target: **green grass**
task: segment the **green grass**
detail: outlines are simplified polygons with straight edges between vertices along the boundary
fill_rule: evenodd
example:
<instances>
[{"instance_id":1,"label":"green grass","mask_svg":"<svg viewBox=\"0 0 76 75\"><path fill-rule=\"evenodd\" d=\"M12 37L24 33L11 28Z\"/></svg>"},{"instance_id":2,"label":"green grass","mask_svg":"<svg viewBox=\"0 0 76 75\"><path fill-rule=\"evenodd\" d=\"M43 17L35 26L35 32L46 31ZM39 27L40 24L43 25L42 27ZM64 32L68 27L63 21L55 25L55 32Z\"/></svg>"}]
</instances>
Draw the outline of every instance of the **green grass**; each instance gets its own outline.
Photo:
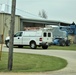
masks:
<instances>
[{"instance_id":1,"label":"green grass","mask_svg":"<svg viewBox=\"0 0 76 75\"><path fill-rule=\"evenodd\" d=\"M72 44L69 46L55 46L57 45L49 46L48 50L49 49L52 50L50 49L57 50L71 50L76 51L76 44Z\"/></svg>"},{"instance_id":2,"label":"green grass","mask_svg":"<svg viewBox=\"0 0 76 75\"><path fill-rule=\"evenodd\" d=\"M39 72L52 71L61 69L67 66L67 61L63 59L58 57L50 56L38 55L32 54L18 53L14 53L13 56L14 56L13 59L13 68L12 72ZM0 62L0 72L9 72L7 68L8 64L8 53L4 53L3 51L2 56L2 60Z\"/></svg>"}]
</instances>

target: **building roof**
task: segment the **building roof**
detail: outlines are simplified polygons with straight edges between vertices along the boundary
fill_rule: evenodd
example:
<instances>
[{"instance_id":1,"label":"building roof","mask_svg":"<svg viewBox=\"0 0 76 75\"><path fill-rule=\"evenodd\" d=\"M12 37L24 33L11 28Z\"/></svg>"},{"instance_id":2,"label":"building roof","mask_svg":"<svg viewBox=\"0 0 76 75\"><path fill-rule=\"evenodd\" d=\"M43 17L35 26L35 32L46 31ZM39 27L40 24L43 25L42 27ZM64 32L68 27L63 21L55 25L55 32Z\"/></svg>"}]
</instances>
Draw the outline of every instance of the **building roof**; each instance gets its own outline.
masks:
<instances>
[{"instance_id":1,"label":"building roof","mask_svg":"<svg viewBox=\"0 0 76 75\"><path fill-rule=\"evenodd\" d=\"M39 23L47 25L58 25L65 26L69 26L71 24L69 23L58 21L53 20L41 19L36 19L30 18L32 19L28 18L22 18L21 16L21 20L24 22L30 22L35 23Z\"/></svg>"},{"instance_id":2,"label":"building roof","mask_svg":"<svg viewBox=\"0 0 76 75\"><path fill-rule=\"evenodd\" d=\"M21 16L21 20L23 20L25 22L30 22L34 23L32 22L37 23L46 24L51 25L49 24L56 25L57 25L61 22L52 20L42 19L36 19L30 18L32 19L26 18L22 18Z\"/></svg>"}]
</instances>

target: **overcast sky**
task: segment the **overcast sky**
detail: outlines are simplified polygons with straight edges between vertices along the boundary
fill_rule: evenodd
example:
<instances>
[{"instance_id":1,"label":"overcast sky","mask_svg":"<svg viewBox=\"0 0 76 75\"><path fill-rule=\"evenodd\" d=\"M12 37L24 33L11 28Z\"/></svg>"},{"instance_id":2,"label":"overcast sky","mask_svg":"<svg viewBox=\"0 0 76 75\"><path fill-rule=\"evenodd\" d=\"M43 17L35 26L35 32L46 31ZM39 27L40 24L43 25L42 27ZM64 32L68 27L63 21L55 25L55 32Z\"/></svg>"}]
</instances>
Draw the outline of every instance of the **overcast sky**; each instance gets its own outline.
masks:
<instances>
[{"instance_id":1,"label":"overcast sky","mask_svg":"<svg viewBox=\"0 0 76 75\"><path fill-rule=\"evenodd\" d=\"M41 11L43 8L45 10L49 20L55 20L65 22L72 23L74 21L76 24L76 0L16 0L16 8L20 9L33 14L36 15L38 15L39 11ZM4 4L2 3L7 4L11 5L11 0L0 0L0 4Z\"/></svg>"}]
</instances>

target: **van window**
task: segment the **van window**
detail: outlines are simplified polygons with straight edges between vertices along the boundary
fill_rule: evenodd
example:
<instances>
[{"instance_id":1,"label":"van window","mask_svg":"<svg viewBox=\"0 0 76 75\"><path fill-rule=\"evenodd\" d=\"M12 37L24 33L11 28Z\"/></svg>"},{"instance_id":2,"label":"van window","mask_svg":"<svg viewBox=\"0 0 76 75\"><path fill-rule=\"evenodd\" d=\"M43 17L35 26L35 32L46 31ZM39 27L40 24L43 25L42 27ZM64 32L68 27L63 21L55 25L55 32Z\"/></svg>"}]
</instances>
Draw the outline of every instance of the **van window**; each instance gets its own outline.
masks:
<instances>
[{"instance_id":1,"label":"van window","mask_svg":"<svg viewBox=\"0 0 76 75\"><path fill-rule=\"evenodd\" d=\"M45 33L43 33L43 36L46 37L48 35Z\"/></svg>"},{"instance_id":2,"label":"van window","mask_svg":"<svg viewBox=\"0 0 76 75\"><path fill-rule=\"evenodd\" d=\"M15 34L14 37L21 36L22 36L22 32L19 32Z\"/></svg>"},{"instance_id":3,"label":"van window","mask_svg":"<svg viewBox=\"0 0 76 75\"><path fill-rule=\"evenodd\" d=\"M48 37L51 37L51 33L48 33Z\"/></svg>"}]
</instances>

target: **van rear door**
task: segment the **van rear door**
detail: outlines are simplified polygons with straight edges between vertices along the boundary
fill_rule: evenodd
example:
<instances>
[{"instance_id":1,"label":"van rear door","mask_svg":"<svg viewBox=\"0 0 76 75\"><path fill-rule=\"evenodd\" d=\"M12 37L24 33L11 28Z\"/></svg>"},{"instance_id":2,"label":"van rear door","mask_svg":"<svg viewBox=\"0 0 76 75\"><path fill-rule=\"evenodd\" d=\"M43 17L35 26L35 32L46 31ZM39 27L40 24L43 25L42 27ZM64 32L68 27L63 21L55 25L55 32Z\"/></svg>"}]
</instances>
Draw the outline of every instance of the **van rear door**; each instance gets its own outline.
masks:
<instances>
[{"instance_id":1,"label":"van rear door","mask_svg":"<svg viewBox=\"0 0 76 75\"><path fill-rule=\"evenodd\" d=\"M52 41L51 37L51 33L49 32L44 32L43 35L43 40L44 42L48 42Z\"/></svg>"}]
</instances>

